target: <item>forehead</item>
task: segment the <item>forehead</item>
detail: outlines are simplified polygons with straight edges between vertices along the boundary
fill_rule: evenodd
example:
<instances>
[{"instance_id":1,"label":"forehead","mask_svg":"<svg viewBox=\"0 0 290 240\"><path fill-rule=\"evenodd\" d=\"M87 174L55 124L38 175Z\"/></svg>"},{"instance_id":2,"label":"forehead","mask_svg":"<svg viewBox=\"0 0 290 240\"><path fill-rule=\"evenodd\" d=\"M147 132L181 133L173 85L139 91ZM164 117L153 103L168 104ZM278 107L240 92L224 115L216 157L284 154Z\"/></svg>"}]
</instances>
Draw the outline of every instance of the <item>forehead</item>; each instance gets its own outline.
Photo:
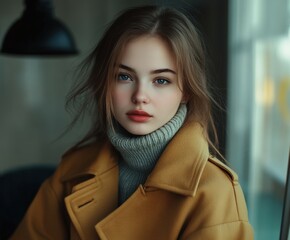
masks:
<instances>
[{"instance_id":1,"label":"forehead","mask_svg":"<svg viewBox=\"0 0 290 240\"><path fill-rule=\"evenodd\" d=\"M123 52L120 57L121 64L127 65L133 68L148 68L148 70L152 70L162 68L168 68L176 71L176 60L172 50L167 42L158 36L145 35L145 36L138 37L131 40L126 44Z\"/></svg>"}]
</instances>

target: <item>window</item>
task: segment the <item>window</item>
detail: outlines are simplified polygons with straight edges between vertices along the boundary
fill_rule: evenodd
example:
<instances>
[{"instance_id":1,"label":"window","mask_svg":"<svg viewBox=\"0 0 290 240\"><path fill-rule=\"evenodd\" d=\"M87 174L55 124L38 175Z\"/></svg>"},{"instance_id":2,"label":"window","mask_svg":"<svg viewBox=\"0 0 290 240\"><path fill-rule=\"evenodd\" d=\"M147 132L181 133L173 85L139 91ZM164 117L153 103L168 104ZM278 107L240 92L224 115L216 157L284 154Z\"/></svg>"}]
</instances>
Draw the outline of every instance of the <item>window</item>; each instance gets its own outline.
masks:
<instances>
[{"instance_id":1,"label":"window","mask_svg":"<svg viewBox=\"0 0 290 240\"><path fill-rule=\"evenodd\" d=\"M290 142L290 20L290 10L290 1L284 0L279 1L263 0L232 0L230 4L230 18L229 64L228 129L227 159L239 175L241 184L244 190L249 210L249 217L255 231L255 239L271 240L279 238L280 230Z\"/></svg>"}]
</instances>

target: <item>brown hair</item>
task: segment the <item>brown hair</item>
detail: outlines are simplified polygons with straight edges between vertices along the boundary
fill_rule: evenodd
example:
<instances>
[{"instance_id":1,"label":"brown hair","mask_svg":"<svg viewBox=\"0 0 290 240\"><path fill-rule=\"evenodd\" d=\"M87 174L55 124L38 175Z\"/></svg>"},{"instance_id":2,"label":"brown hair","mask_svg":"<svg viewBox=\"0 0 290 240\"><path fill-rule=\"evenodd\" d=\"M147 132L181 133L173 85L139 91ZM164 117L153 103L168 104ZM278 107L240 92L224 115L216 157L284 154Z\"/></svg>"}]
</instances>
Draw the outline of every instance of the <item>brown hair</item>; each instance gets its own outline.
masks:
<instances>
[{"instance_id":1,"label":"brown hair","mask_svg":"<svg viewBox=\"0 0 290 240\"><path fill-rule=\"evenodd\" d=\"M204 47L197 30L189 19L184 14L177 10L172 8L155 6L146 6L129 9L120 14L105 32L103 36L96 47L84 62L81 68L81 73L88 74L85 81L77 84L68 97L67 106L72 103L76 103L80 99L82 104L77 107L77 113L73 123L75 123L87 111L91 113L93 121L91 128L83 139L75 145L78 146L92 140L105 136L107 127L112 121L112 107L110 94L113 84L116 68L118 64L124 49L129 40L144 35L155 35L159 36L167 42L175 55L177 64L178 76L181 81L183 92L187 98L187 104L188 112L186 121L198 121L204 128L206 137L211 147L216 150L214 145L208 136L209 131L214 134L215 140L217 143L217 137L211 111L211 104L213 101L207 89L206 68L206 63Z\"/></svg>"}]
</instances>

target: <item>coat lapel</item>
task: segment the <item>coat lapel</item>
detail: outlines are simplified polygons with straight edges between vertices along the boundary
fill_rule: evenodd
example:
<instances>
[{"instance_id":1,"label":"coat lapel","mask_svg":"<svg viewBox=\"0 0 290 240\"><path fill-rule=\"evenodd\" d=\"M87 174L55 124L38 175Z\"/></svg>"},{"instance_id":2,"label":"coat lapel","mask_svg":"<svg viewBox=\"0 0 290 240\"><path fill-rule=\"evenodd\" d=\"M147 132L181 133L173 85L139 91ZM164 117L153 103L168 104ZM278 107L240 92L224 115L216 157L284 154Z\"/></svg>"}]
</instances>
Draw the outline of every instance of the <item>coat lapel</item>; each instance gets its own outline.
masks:
<instances>
[{"instance_id":1,"label":"coat lapel","mask_svg":"<svg viewBox=\"0 0 290 240\"><path fill-rule=\"evenodd\" d=\"M118 208L96 225L96 230L102 240L108 240L106 239L115 240L122 239L131 240L136 239L140 240L157 239L175 240L178 239L178 233L183 221L177 221L180 219L181 207L185 205L182 203L185 198L181 198L180 195L174 194L167 191L157 191L159 190L148 191L141 186L139 186L135 192Z\"/></svg>"},{"instance_id":2,"label":"coat lapel","mask_svg":"<svg viewBox=\"0 0 290 240\"><path fill-rule=\"evenodd\" d=\"M81 182L73 187L71 194L64 198L68 214L73 224L73 229L77 232L81 239L99 239L94 228L95 224L104 218L115 209L117 208L118 202L118 169L116 160L112 156L109 145L105 145L92 163L91 165L86 163L86 169L82 174L78 173L77 175L72 174L67 174L64 180L66 184L70 184L70 182L75 182L79 179L88 179L82 182Z\"/></svg>"},{"instance_id":3,"label":"coat lapel","mask_svg":"<svg viewBox=\"0 0 290 240\"><path fill-rule=\"evenodd\" d=\"M185 125L180 129L178 133L171 141L162 154L151 174L146 181L145 186L150 186L155 187L180 194L190 196L194 196L196 193L203 170L209 157L208 143L204 135L203 128L197 123L193 122Z\"/></svg>"}]
</instances>

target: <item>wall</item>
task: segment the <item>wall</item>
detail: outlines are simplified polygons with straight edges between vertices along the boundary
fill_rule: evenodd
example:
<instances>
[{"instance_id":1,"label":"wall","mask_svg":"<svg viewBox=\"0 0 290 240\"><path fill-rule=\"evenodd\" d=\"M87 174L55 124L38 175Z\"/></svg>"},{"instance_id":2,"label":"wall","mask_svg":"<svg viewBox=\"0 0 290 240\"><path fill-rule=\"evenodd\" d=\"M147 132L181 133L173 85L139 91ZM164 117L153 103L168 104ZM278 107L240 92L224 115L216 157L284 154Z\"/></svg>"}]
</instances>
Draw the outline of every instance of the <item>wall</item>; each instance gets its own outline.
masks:
<instances>
[{"instance_id":1,"label":"wall","mask_svg":"<svg viewBox=\"0 0 290 240\"><path fill-rule=\"evenodd\" d=\"M60 139L56 140L69 124L71 117L64 109L65 97L72 82L74 70L87 53L92 49L103 30L105 26L119 10L134 5L145 4L147 1L115 1L85 0L81 1L55 0L53 2L56 17L66 24L74 35L80 54L72 57L19 57L4 55L0 55L0 173L15 168L35 164L57 164L62 153L81 136L86 126L79 126L74 130ZM24 7L24 0L11 0L7 1L0 1L0 40L1 44L8 27L22 14Z\"/></svg>"}]
</instances>

